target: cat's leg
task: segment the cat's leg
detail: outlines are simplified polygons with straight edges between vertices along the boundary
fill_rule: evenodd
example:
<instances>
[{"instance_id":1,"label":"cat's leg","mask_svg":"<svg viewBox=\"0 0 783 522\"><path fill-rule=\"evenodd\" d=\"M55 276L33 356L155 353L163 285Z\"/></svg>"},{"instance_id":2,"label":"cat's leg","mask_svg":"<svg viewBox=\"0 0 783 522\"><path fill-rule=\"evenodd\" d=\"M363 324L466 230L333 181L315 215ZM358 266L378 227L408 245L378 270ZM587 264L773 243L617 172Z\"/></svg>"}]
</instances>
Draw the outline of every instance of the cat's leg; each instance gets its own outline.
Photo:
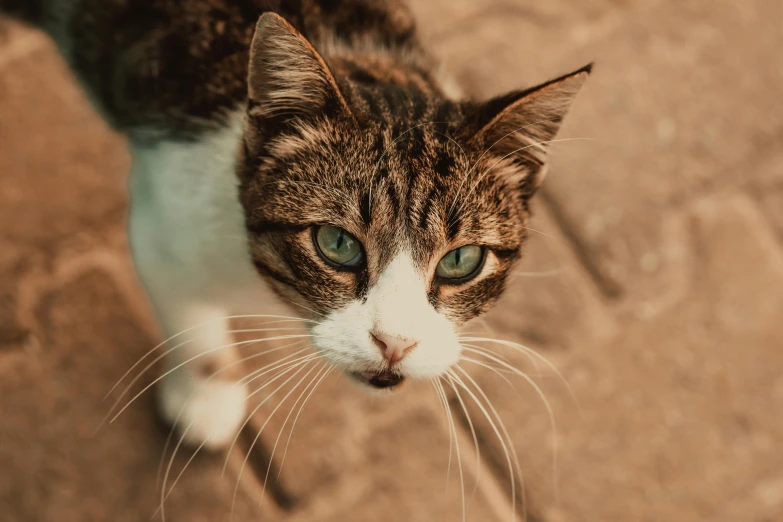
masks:
<instances>
[{"instance_id":1,"label":"cat's leg","mask_svg":"<svg viewBox=\"0 0 783 522\"><path fill-rule=\"evenodd\" d=\"M171 372L163 378L157 391L160 412L166 422L175 427L186 443L214 448L222 447L231 442L246 417L247 387L238 383L238 374L235 363L237 358L233 338L228 332L228 323L225 312L218 308L187 303L181 303L176 305L169 304L158 313L167 335L193 328L186 333L171 340L165 348L173 350L166 358L165 372Z\"/></svg>"},{"instance_id":2,"label":"cat's leg","mask_svg":"<svg viewBox=\"0 0 783 522\"><path fill-rule=\"evenodd\" d=\"M169 351L165 358L164 376L157 390L161 415L183 435L186 443L217 449L230 443L245 419L247 390L237 383L236 351L229 330L226 309L210 298L208 290L210 277L205 268L199 268L199 260L195 254L187 259L179 247L184 239L173 234L181 233L177 226L167 226L165 212L159 212L142 191L132 190L133 194L129 224L131 250L138 275L146 289L165 338L173 337L161 350Z\"/></svg>"}]
</instances>

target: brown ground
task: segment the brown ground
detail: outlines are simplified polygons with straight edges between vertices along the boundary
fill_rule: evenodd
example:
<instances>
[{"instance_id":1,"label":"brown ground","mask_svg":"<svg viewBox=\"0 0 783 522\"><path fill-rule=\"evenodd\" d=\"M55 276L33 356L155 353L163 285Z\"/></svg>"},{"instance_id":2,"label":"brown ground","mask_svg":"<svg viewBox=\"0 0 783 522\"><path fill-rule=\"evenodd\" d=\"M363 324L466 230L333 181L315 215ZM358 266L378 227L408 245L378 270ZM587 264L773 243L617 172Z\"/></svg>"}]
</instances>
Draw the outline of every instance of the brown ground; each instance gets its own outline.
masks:
<instances>
[{"instance_id":1,"label":"brown ground","mask_svg":"<svg viewBox=\"0 0 783 522\"><path fill-rule=\"evenodd\" d=\"M508 425L523 470L529 518L544 522L709 521L773 522L783 520L783 249L783 7L779 0L529 0L421 0L415 4L425 38L473 94L483 96L536 82L596 60L597 70L576 105L563 136L595 139L562 143L539 202L535 238L510 292L486 324L494 336L518 340L536 349L559 368L580 404L582 414L559 379L511 350L496 349L535 376L551 403L559 437L556 467L549 418L537 394L517 378L516 393L496 375L473 372ZM96 118L48 42L37 34L4 24L0 46L0 521L147 521L159 501L156 473L166 434L154 421L151 396L145 395L110 426L93 435L108 406L100 399L125 370L158 340L129 263L124 234L128 156L121 141ZM262 521L461 521L459 478L455 463L446 489L449 438L445 420L428 386L410 386L391 400L368 400L339 379L331 379L314 395L297 426L280 480L261 510ZM251 430L221 476L222 456L197 456L166 502L167 521L226 521ZM467 513L472 521L509 520L510 492L503 450L479 410L470 406L481 445L480 485ZM234 521L255 520L267 459L283 420L279 414L267 427L239 482ZM476 454L458 401L454 400L468 498L474 486ZM175 458L170 483L188 459L187 451ZM273 468L281 465L282 441Z\"/></svg>"}]
</instances>

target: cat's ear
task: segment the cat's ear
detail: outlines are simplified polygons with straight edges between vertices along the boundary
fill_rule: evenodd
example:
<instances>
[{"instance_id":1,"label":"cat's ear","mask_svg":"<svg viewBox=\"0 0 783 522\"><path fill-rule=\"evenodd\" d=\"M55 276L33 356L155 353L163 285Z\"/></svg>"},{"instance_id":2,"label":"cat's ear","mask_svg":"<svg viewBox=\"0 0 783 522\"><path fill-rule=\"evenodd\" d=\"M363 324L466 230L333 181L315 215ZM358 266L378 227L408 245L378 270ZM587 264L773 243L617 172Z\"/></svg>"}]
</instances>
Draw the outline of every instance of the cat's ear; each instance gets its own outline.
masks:
<instances>
[{"instance_id":1,"label":"cat's ear","mask_svg":"<svg viewBox=\"0 0 783 522\"><path fill-rule=\"evenodd\" d=\"M248 84L251 115L263 117L291 117L323 114L332 111L349 110L347 104L338 87L334 77L323 59L307 39L284 19L275 13L265 13L259 19L250 50Z\"/></svg>"},{"instance_id":2,"label":"cat's ear","mask_svg":"<svg viewBox=\"0 0 783 522\"><path fill-rule=\"evenodd\" d=\"M592 69L592 64L576 71L525 91L518 91L484 102L478 112L477 119L480 130L474 135L484 149L491 148L492 156L518 166L527 179L529 188L535 189L541 181L542 168L545 164L548 145L555 137L573 101Z\"/></svg>"}]
</instances>

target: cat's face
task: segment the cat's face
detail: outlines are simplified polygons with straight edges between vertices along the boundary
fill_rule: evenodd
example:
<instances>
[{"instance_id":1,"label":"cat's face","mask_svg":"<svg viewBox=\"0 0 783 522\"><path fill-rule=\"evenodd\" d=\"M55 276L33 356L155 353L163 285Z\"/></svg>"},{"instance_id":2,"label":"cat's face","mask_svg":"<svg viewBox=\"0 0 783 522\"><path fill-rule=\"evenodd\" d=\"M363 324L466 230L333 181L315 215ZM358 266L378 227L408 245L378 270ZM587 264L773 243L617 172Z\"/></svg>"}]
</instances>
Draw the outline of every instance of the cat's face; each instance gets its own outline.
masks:
<instances>
[{"instance_id":1,"label":"cat's face","mask_svg":"<svg viewBox=\"0 0 783 522\"><path fill-rule=\"evenodd\" d=\"M312 329L314 344L331 362L359 380L376 387L393 387L407 376L423 378L439 376L460 359L459 327L487 310L501 295L510 268L522 253L529 200L541 180L545 147L541 142L552 139L569 104L587 73L579 72L529 92L517 93L482 104L449 101L414 78L393 83L373 81L389 71L362 70L360 83L349 74L339 75L340 63L330 69L310 45L280 18L265 14L259 24L250 59L250 103L241 170L241 197L246 213L253 260L259 272L283 298L305 309L317 323Z\"/></svg>"}]
</instances>

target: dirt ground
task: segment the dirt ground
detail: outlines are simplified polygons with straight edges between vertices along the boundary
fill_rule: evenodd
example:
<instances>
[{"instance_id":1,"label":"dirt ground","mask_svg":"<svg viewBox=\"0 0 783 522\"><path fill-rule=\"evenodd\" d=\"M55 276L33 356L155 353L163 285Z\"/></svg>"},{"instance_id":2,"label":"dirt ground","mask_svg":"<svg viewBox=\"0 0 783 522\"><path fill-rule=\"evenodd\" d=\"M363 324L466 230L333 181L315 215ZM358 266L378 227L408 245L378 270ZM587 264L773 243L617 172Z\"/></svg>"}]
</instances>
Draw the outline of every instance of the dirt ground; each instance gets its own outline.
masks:
<instances>
[{"instance_id":1,"label":"dirt ground","mask_svg":"<svg viewBox=\"0 0 783 522\"><path fill-rule=\"evenodd\" d=\"M560 143L536 209L534 238L503 302L476 330L487 336L517 341L537 351L558 369L563 381L540 359L494 344L483 343L529 373L550 404L552 416L530 383L508 376L512 383L477 365L464 364L505 424L525 481L510 481L505 446L466 393L449 395L462 467L468 521L509 521L513 513L540 522L710 521L773 522L783 520L783 168L783 3L778 0L547 0L419 0L413 3L425 42L473 97L531 85L595 60L596 70L574 107L561 137L581 139ZM127 154L122 141L97 118L45 36L0 21L0 519L5 522L147 521L160 503L159 467L168 432L155 421L151 394L144 394L113 423L96 431L116 394L105 403L102 397L133 363L160 340L130 265L125 235ZM172 460L166 484L178 481L165 501L165 520L218 522L232 520L353 522L463 520L457 444L449 465L449 423L431 387L414 383L388 399L368 399L341 378L329 378L315 393L298 421L283 463L285 407L269 422L255 446L252 441L272 410L260 409L230 455L195 455L183 447ZM269 463L268 495L261 494Z\"/></svg>"}]
</instances>

